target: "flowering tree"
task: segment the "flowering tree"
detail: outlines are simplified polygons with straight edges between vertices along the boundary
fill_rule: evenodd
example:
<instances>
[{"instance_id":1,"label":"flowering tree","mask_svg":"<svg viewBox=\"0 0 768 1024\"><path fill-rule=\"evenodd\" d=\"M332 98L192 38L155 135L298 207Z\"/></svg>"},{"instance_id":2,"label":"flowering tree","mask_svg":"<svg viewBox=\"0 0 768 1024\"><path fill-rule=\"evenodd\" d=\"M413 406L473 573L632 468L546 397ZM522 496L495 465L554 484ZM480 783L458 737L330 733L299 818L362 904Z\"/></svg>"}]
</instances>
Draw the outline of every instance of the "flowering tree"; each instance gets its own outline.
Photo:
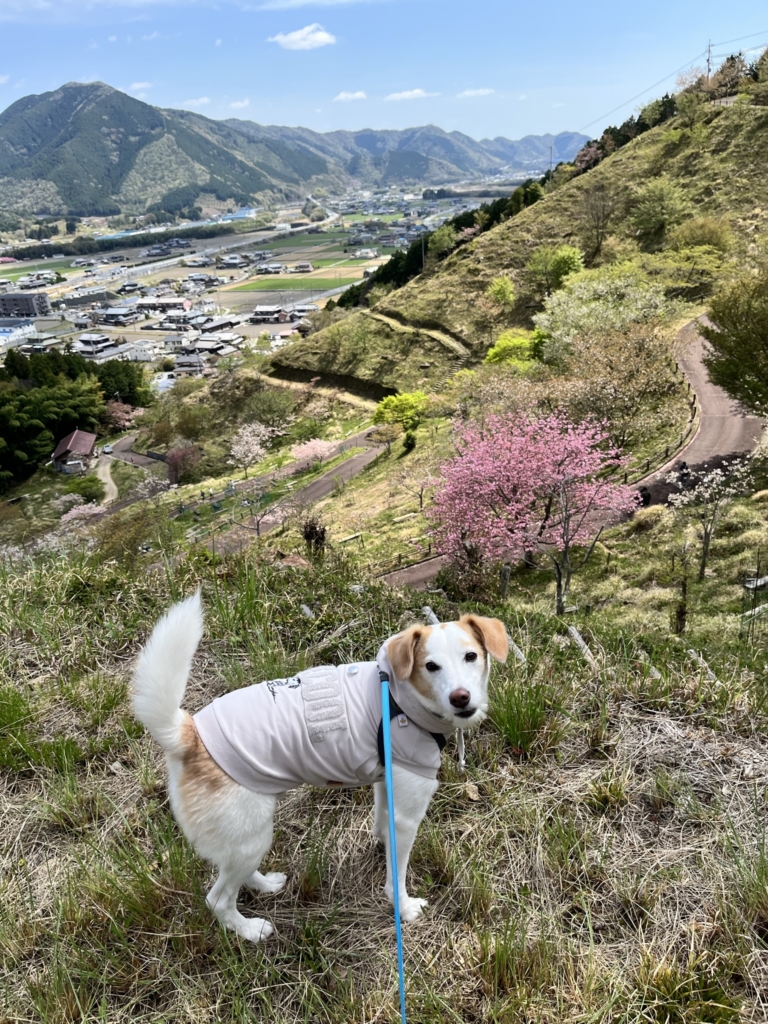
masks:
<instances>
[{"instance_id":1,"label":"flowering tree","mask_svg":"<svg viewBox=\"0 0 768 1024\"><path fill-rule=\"evenodd\" d=\"M134 409L131 405L115 400L111 400L107 402L102 415L102 419L110 433L123 431L128 429L133 425L136 415L139 410Z\"/></svg>"},{"instance_id":2,"label":"flowering tree","mask_svg":"<svg viewBox=\"0 0 768 1024\"><path fill-rule=\"evenodd\" d=\"M105 507L91 501L90 503L77 505L68 510L61 518L60 523L64 525L77 521L89 519L95 515L103 514L106 510Z\"/></svg>"},{"instance_id":3,"label":"flowering tree","mask_svg":"<svg viewBox=\"0 0 768 1024\"><path fill-rule=\"evenodd\" d=\"M738 496L744 494L748 487L752 469L747 460L737 459L725 466L707 471L677 470L666 477L667 482L674 484L677 490L670 494L667 500L672 507L681 512L689 511L700 525L702 546L698 574L699 581L704 578L712 540L723 515Z\"/></svg>"},{"instance_id":4,"label":"flowering tree","mask_svg":"<svg viewBox=\"0 0 768 1024\"><path fill-rule=\"evenodd\" d=\"M556 579L556 614L564 613L573 573L586 563L604 526L610 519L635 507L638 499L631 488L608 479L604 472L625 465L618 450L609 444L605 425L588 421L576 425L559 412L535 421L522 413L489 416L482 427L472 423L456 427L457 455L441 469L442 482L430 511L439 548L446 553L489 558L518 559L539 553L546 559ZM586 548L577 560L574 548Z\"/></svg>"},{"instance_id":5,"label":"flowering tree","mask_svg":"<svg viewBox=\"0 0 768 1024\"><path fill-rule=\"evenodd\" d=\"M314 462L321 462L331 454L336 448L336 443L319 439L314 439L293 445L290 450L292 456L298 460L308 459Z\"/></svg>"},{"instance_id":6,"label":"flowering tree","mask_svg":"<svg viewBox=\"0 0 768 1024\"><path fill-rule=\"evenodd\" d=\"M276 434L276 429L256 421L239 428L233 437L230 444L230 457L229 464L236 465L244 469L244 478L247 478L247 471L250 466L260 461L265 457L268 443Z\"/></svg>"},{"instance_id":7,"label":"flowering tree","mask_svg":"<svg viewBox=\"0 0 768 1024\"><path fill-rule=\"evenodd\" d=\"M201 459L200 451L193 445L175 447L166 454L166 462L169 482L174 483L184 482L190 478Z\"/></svg>"}]
</instances>

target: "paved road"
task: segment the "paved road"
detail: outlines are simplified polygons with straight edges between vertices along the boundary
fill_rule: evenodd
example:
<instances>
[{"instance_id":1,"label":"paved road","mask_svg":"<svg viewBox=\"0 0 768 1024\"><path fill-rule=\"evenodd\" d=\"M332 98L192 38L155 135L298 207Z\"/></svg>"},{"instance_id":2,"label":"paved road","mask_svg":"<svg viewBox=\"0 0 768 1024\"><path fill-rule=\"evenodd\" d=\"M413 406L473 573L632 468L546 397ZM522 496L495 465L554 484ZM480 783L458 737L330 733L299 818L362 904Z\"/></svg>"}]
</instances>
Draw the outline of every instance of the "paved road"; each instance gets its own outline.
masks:
<instances>
[{"instance_id":1,"label":"paved road","mask_svg":"<svg viewBox=\"0 0 768 1024\"><path fill-rule=\"evenodd\" d=\"M705 343L698 331L698 320L692 320L679 332L678 339L686 345L685 352L679 363L698 399L700 408L700 425L694 437L668 464L638 482L637 486L646 485L650 489L654 503L664 502L671 488L663 479L677 463L685 460L690 468L700 468L717 461L753 450L765 426L764 421L749 415L720 388L710 382L703 360ZM433 558L381 576L382 580L393 585L423 589L449 560L442 558Z\"/></svg>"},{"instance_id":2,"label":"paved road","mask_svg":"<svg viewBox=\"0 0 768 1024\"><path fill-rule=\"evenodd\" d=\"M157 461L132 451L131 447L137 435L128 435L115 442L113 446L113 457L137 466L145 466L143 467L157 466Z\"/></svg>"},{"instance_id":3,"label":"paved road","mask_svg":"<svg viewBox=\"0 0 768 1024\"><path fill-rule=\"evenodd\" d=\"M96 468L96 475L105 485L105 496L104 503L111 504L117 500L119 495L118 489L111 475L111 460L109 456L101 455L98 460Z\"/></svg>"},{"instance_id":4,"label":"paved road","mask_svg":"<svg viewBox=\"0 0 768 1024\"><path fill-rule=\"evenodd\" d=\"M638 483L649 487L654 503L664 502L672 489L663 480L673 467L684 460L691 469L701 469L722 459L752 451L760 437L766 422L747 413L719 387L710 382L703 360L706 343L698 332L698 321L694 320L688 323L678 334L678 338L685 346L684 354L679 360L679 364L697 396L700 408L700 422L697 432L685 447L668 463Z\"/></svg>"},{"instance_id":5,"label":"paved road","mask_svg":"<svg viewBox=\"0 0 768 1024\"><path fill-rule=\"evenodd\" d=\"M258 536L262 536L281 525L286 517L295 509L311 505L332 494L338 486L355 477L374 461L381 452L381 447L371 447L341 463L304 487L297 490L276 504L258 526L255 517L242 522L207 544L219 553L238 551L252 543Z\"/></svg>"}]
</instances>

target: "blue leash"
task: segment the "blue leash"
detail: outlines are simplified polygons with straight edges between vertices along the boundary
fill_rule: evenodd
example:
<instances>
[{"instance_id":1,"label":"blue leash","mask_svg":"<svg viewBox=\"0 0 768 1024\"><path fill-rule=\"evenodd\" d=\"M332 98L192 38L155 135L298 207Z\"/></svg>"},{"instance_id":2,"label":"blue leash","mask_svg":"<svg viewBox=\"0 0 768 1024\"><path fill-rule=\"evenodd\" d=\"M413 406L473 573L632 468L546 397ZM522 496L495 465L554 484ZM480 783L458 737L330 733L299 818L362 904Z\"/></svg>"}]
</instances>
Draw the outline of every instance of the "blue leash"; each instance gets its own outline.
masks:
<instances>
[{"instance_id":1,"label":"blue leash","mask_svg":"<svg viewBox=\"0 0 768 1024\"><path fill-rule=\"evenodd\" d=\"M388 675L380 672L381 682L383 741L385 757L385 772L388 812L391 869L393 881L393 897L399 982L400 1010L402 1024L406 1024L405 983L402 932L399 901L399 891L394 804L391 735L389 709L390 696Z\"/></svg>"}]
</instances>

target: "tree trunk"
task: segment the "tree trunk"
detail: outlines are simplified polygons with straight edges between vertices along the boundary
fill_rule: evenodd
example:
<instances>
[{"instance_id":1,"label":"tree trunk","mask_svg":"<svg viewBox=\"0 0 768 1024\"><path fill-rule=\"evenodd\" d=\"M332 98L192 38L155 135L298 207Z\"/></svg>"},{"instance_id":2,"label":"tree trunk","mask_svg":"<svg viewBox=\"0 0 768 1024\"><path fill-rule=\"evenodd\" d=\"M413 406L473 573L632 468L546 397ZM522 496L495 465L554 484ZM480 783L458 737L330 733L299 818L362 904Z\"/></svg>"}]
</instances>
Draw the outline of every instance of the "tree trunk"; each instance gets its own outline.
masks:
<instances>
[{"instance_id":1,"label":"tree trunk","mask_svg":"<svg viewBox=\"0 0 768 1024\"><path fill-rule=\"evenodd\" d=\"M712 538L712 534L710 528L705 528L703 532L702 547L701 557L698 575L699 582L704 579L708 560L708 556Z\"/></svg>"},{"instance_id":2,"label":"tree trunk","mask_svg":"<svg viewBox=\"0 0 768 1024\"><path fill-rule=\"evenodd\" d=\"M556 594L556 615L559 616L563 615L565 611L565 596L563 589L563 581L562 572L559 566L555 562Z\"/></svg>"}]
</instances>

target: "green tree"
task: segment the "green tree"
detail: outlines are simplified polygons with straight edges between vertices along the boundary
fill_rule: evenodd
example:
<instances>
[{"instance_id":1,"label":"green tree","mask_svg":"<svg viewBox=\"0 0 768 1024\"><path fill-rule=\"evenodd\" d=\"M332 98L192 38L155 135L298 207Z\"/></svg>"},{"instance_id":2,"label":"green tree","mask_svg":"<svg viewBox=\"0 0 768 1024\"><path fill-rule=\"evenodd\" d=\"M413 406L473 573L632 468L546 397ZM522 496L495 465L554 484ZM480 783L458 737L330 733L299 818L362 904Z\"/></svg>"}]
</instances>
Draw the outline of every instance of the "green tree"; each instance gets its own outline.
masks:
<instances>
[{"instance_id":1,"label":"green tree","mask_svg":"<svg viewBox=\"0 0 768 1024\"><path fill-rule=\"evenodd\" d=\"M406 431L415 430L424 417L428 403L428 396L420 390L387 397L379 402L374 417L374 424L399 424Z\"/></svg>"},{"instance_id":2,"label":"green tree","mask_svg":"<svg viewBox=\"0 0 768 1024\"><path fill-rule=\"evenodd\" d=\"M537 290L549 294L560 289L563 285L568 275L584 269L584 253L577 247L565 244L557 246L540 246L533 254L526 267L529 277Z\"/></svg>"},{"instance_id":3,"label":"green tree","mask_svg":"<svg viewBox=\"0 0 768 1024\"><path fill-rule=\"evenodd\" d=\"M514 282L506 275L501 275L493 279L487 288L485 294L492 301L506 311L513 306L516 296Z\"/></svg>"},{"instance_id":4,"label":"green tree","mask_svg":"<svg viewBox=\"0 0 768 1024\"><path fill-rule=\"evenodd\" d=\"M689 211L688 201L678 185L664 175L649 182L636 192L631 217L638 239L643 246L651 249L661 246L667 234L685 219Z\"/></svg>"},{"instance_id":5,"label":"green tree","mask_svg":"<svg viewBox=\"0 0 768 1024\"><path fill-rule=\"evenodd\" d=\"M712 382L720 386L734 398L756 413L764 415L768 406L768 271L763 271L760 276L743 278L726 288L712 299L708 315L711 322L700 327L700 331L709 343L710 351L704 360Z\"/></svg>"},{"instance_id":6,"label":"green tree","mask_svg":"<svg viewBox=\"0 0 768 1024\"><path fill-rule=\"evenodd\" d=\"M148 404L151 400L151 395L145 382L143 369L139 364L116 360L110 360L96 368L96 375L107 399L116 398L135 407Z\"/></svg>"},{"instance_id":7,"label":"green tree","mask_svg":"<svg viewBox=\"0 0 768 1024\"><path fill-rule=\"evenodd\" d=\"M439 258L445 256L455 247L457 239L456 232L450 224L446 223L433 232L428 241L428 250L430 254Z\"/></svg>"},{"instance_id":8,"label":"green tree","mask_svg":"<svg viewBox=\"0 0 768 1024\"><path fill-rule=\"evenodd\" d=\"M4 365L6 371L11 379L27 380L31 377L29 359L16 349L9 349L5 356Z\"/></svg>"}]
</instances>

